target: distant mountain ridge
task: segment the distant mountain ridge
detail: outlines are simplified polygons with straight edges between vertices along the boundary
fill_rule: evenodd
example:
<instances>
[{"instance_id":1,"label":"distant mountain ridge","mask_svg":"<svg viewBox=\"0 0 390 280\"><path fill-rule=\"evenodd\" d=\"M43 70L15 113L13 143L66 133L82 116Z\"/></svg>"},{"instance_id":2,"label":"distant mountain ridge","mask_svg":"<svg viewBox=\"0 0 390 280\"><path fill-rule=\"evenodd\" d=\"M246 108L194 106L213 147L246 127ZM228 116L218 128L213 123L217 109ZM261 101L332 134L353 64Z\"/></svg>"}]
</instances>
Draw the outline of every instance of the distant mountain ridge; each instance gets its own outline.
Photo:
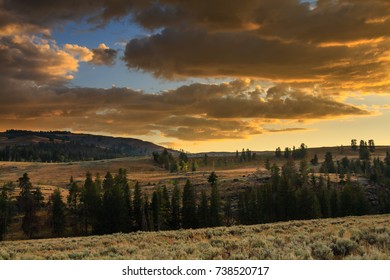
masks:
<instances>
[{"instance_id":1,"label":"distant mountain ridge","mask_svg":"<svg viewBox=\"0 0 390 280\"><path fill-rule=\"evenodd\" d=\"M0 161L30 161L53 162L81 161L86 160L96 160L114 158L129 156L148 156L157 151L161 151L165 148L150 142L132 138L117 137L74 133L67 131L39 131L17 130L8 130L4 132L0 132Z\"/></svg>"}]
</instances>

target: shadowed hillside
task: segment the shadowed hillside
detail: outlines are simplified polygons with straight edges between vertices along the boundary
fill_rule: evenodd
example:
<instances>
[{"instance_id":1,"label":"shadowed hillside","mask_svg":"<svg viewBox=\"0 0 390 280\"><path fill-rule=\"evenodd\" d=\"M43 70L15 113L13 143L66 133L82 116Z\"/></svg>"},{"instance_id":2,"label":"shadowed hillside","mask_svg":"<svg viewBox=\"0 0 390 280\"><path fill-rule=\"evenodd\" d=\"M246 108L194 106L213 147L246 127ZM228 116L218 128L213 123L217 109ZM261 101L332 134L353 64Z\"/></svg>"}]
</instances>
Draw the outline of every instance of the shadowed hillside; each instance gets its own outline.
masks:
<instances>
[{"instance_id":1,"label":"shadowed hillside","mask_svg":"<svg viewBox=\"0 0 390 280\"><path fill-rule=\"evenodd\" d=\"M154 152L163 150L163 147L142 140L130 138L122 138L84 134L76 134L65 131L48 131L50 132L38 131L9 130L0 134L0 161L7 161L49 162L59 162L82 161L108 159L130 156L143 156L150 155Z\"/></svg>"}]
</instances>

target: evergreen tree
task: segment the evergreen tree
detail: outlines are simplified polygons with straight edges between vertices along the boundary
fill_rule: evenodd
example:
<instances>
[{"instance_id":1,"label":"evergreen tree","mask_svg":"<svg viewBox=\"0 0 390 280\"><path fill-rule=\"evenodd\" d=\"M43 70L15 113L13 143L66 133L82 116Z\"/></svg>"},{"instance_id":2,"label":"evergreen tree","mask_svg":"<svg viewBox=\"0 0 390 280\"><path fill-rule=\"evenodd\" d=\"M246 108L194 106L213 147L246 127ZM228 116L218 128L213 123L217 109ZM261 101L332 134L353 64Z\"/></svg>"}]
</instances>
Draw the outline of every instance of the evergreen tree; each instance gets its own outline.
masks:
<instances>
[{"instance_id":1,"label":"evergreen tree","mask_svg":"<svg viewBox=\"0 0 390 280\"><path fill-rule=\"evenodd\" d=\"M289 159L291 156L291 150L287 147L286 146L284 153L284 158Z\"/></svg>"},{"instance_id":2,"label":"evergreen tree","mask_svg":"<svg viewBox=\"0 0 390 280\"><path fill-rule=\"evenodd\" d=\"M249 199L249 195L248 191L244 191L246 192L240 192L239 196L238 207L238 217L240 224L245 224L243 225L249 224L249 214L248 209Z\"/></svg>"},{"instance_id":3,"label":"evergreen tree","mask_svg":"<svg viewBox=\"0 0 390 280\"><path fill-rule=\"evenodd\" d=\"M0 241L3 241L5 236L7 232L8 227L11 221L12 215L12 203L9 198L6 187L3 187L0 194Z\"/></svg>"},{"instance_id":4,"label":"evergreen tree","mask_svg":"<svg viewBox=\"0 0 390 280\"><path fill-rule=\"evenodd\" d=\"M209 206L208 197L205 190L202 190L201 194L201 198L200 203L198 207L198 211L199 227L202 228L208 227L210 223L210 211Z\"/></svg>"},{"instance_id":5,"label":"evergreen tree","mask_svg":"<svg viewBox=\"0 0 390 280\"><path fill-rule=\"evenodd\" d=\"M181 224L180 213L180 208L181 194L180 189L177 183L178 182L175 182L171 200L171 218L170 225L173 230L179 229Z\"/></svg>"},{"instance_id":6,"label":"evergreen tree","mask_svg":"<svg viewBox=\"0 0 390 280\"><path fill-rule=\"evenodd\" d=\"M357 140L356 139L352 139L351 142L351 149L354 151L358 150L357 149Z\"/></svg>"},{"instance_id":7,"label":"evergreen tree","mask_svg":"<svg viewBox=\"0 0 390 280\"><path fill-rule=\"evenodd\" d=\"M241 161L246 161L246 156L245 149L242 149L240 160Z\"/></svg>"},{"instance_id":8,"label":"evergreen tree","mask_svg":"<svg viewBox=\"0 0 390 280\"><path fill-rule=\"evenodd\" d=\"M161 196L161 192L158 188L158 190L154 191L152 195L152 200L151 205L153 220L154 230L158 231L161 230L162 221Z\"/></svg>"},{"instance_id":9,"label":"evergreen tree","mask_svg":"<svg viewBox=\"0 0 390 280\"><path fill-rule=\"evenodd\" d=\"M249 161L250 161L252 157L251 156L252 153L251 152L248 148L246 151L246 160Z\"/></svg>"},{"instance_id":10,"label":"evergreen tree","mask_svg":"<svg viewBox=\"0 0 390 280\"><path fill-rule=\"evenodd\" d=\"M61 236L64 234L65 230L66 223L65 220L65 203L63 202L61 193L59 189L56 189L52 194L50 198L50 202L51 206L49 210L50 223L52 228L52 233L56 236Z\"/></svg>"},{"instance_id":11,"label":"evergreen tree","mask_svg":"<svg viewBox=\"0 0 390 280\"><path fill-rule=\"evenodd\" d=\"M368 161L370 158L370 152L368 148L367 143L365 141L361 140L360 142L359 149L359 156L360 160Z\"/></svg>"},{"instance_id":12,"label":"evergreen tree","mask_svg":"<svg viewBox=\"0 0 390 280\"><path fill-rule=\"evenodd\" d=\"M212 186L217 184L218 178L217 174L213 171L212 171L208 178L208 181L211 185Z\"/></svg>"},{"instance_id":13,"label":"evergreen tree","mask_svg":"<svg viewBox=\"0 0 390 280\"><path fill-rule=\"evenodd\" d=\"M224 209L224 213L225 225L229 227L230 226L233 224L233 214L231 201L231 197L227 197L225 201Z\"/></svg>"},{"instance_id":14,"label":"evergreen tree","mask_svg":"<svg viewBox=\"0 0 390 280\"><path fill-rule=\"evenodd\" d=\"M29 238L33 238L38 231L40 226L40 222L37 213L41 205L40 197L39 192L32 192L32 185L29 178L27 173L24 173L23 176L18 179L19 184L19 188L21 189L19 197L17 198L19 207L24 214L22 222L22 227L23 231Z\"/></svg>"},{"instance_id":15,"label":"evergreen tree","mask_svg":"<svg viewBox=\"0 0 390 280\"><path fill-rule=\"evenodd\" d=\"M297 198L298 218L301 219L313 219L320 218L321 216L321 212L319 203L317 197L311 189L307 187L302 188L298 190Z\"/></svg>"},{"instance_id":16,"label":"evergreen tree","mask_svg":"<svg viewBox=\"0 0 390 280\"><path fill-rule=\"evenodd\" d=\"M330 213L332 218L340 216L340 208L339 203L340 205L339 198L339 193L337 189L335 188L334 187L331 191L330 200Z\"/></svg>"},{"instance_id":17,"label":"evergreen tree","mask_svg":"<svg viewBox=\"0 0 390 280\"><path fill-rule=\"evenodd\" d=\"M126 169L119 168L118 173L114 178L115 184L121 190L123 198L124 205L123 214L123 226L122 231L125 232L129 232L132 230L133 226L132 220L133 212L133 206L132 204L130 188L128 182Z\"/></svg>"},{"instance_id":18,"label":"evergreen tree","mask_svg":"<svg viewBox=\"0 0 390 280\"><path fill-rule=\"evenodd\" d=\"M113 187L107 188L103 195L101 211L100 212L98 232L104 234L109 234L118 232L122 232L126 231L129 227L126 227L127 219L127 212L124 193L122 188L120 184L116 183Z\"/></svg>"},{"instance_id":19,"label":"evergreen tree","mask_svg":"<svg viewBox=\"0 0 390 280\"><path fill-rule=\"evenodd\" d=\"M221 200L218 185L218 177L214 171L213 171L208 178L208 182L211 184L211 188L210 209L210 226L215 227L220 226L221 224L220 208Z\"/></svg>"},{"instance_id":20,"label":"evergreen tree","mask_svg":"<svg viewBox=\"0 0 390 280\"><path fill-rule=\"evenodd\" d=\"M187 179L183 192L182 213L182 224L183 228L196 228L197 226L196 213L196 197L195 192L191 183L190 180Z\"/></svg>"},{"instance_id":21,"label":"evergreen tree","mask_svg":"<svg viewBox=\"0 0 390 280\"><path fill-rule=\"evenodd\" d=\"M318 165L319 162L317 154L315 154L313 158L313 160L312 158L310 162L312 165L316 165L314 166Z\"/></svg>"},{"instance_id":22,"label":"evergreen tree","mask_svg":"<svg viewBox=\"0 0 390 280\"><path fill-rule=\"evenodd\" d=\"M275 154L276 159L277 158L281 158L282 156L282 152L280 147L278 147L277 149L276 147Z\"/></svg>"},{"instance_id":23,"label":"evergreen tree","mask_svg":"<svg viewBox=\"0 0 390 280\"><path fill-rule=\"evenodd\" d=\"M135 230L140 230L142 229L143 219L143 205L141 189L139 182L136 182L136 184L134 190L133 203L134 211Z\"/></svg>"},{"instance_id":24,"label":"evergreen tree","mask_svg":"<svg viewBox=\"0 0 390 280\"><path fill-rule=\"evenodd\" d=\"M85 234L89 234L89 229L91 226L94 232L96 229L100 207L101 202L100 195L96 187L95 183L92 179L92 174L89 172L87 172L86 177L83 188L82 187L80 200L84 223L84 228Z\"/></svg>"},{"instance_id":25,"label":"evergreen tree","mask_svg":"<svg viewBox=\"0 0 390 280\"><path fill-rule=\"evenodd\" d=\"M333 157L331 152L326 152L325 156L325 160L322 165L320 169L321 172L326 173L334 173L336 172L336 168L334 163L333 161Z\"/></svg>"},{"instance_id":26,"label":"evergreen tree","mask_svg":"<svg viewBox=\"0 0 390 280\"><path fill-rule=\"evenodd\" d=\"M370 139L368 142L369 150L371 153L375 152L375 145L374 140Z\"/></svg>"},{"instance_id":27,"label":"evergreen tree","mask_svg":"<svg viewBox=\"0 0 390 280\"><path fill-rule=\"evenodd\" d=\"M330 195L329 190L322 186L320 187L319 187L317 192L317 196L321 211L321 217L324 218L329 218L331 215L331 210Z\"/></svg>"},{"instance_id":28,"label":"evergreen tree","mask_svg":"<svg viewBox=\"0 0 390 280\"><path fill-rule=\"evenodd\" d=\"M106 191L113 188L114 186L114 179L111 173L109 172L107 172L105 177L103 183L102 187L104 191Z\"/></svg>"},{"instance_id":29,"label":"evergreen tree","mask_svg":"<svg viewBox=\"0 0 390 280\"><path fill-rule=\"evenodd\" d=\"M171 203L167 188L164 184L162 188L161 199L162 218L162 222L161 229L164 230L168 229L170 228L171 208Z\"/></svg>"},{"instance_id":30,"label":"evergreen tree","mask_svg":"<svg viewBox=\"0 0 390 280\"><path fill-rule=\"evenodd\" d=\"M80 198L80 189L76 182L74 180L72 176L68 185L69 191L68 198L67 196L67 201L69 212L70 225L71 225L73 233L78 235L79 229L80 209L79 210Z\"/></svg>"}]
</instances>

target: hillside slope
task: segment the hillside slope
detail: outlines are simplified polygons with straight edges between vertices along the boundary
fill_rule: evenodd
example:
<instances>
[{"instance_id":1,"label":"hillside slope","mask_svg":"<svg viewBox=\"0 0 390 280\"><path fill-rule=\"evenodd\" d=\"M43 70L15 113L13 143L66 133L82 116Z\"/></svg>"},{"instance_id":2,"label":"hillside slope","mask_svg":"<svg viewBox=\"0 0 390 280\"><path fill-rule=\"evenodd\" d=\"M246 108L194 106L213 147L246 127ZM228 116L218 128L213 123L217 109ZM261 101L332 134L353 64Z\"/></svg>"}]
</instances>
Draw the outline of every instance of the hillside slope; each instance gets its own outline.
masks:
<instances>
[{"instance_id":1,"label":"hillside slope","mask_svg":"<svg viewBox=\"0 0 390 280\"><path fill-rule=\"evenodd\" d=\"M153 152L163 150L163 147L155 144L137 139L84 134L77 134L65 131L48 131L50 132L37 131L9 130L5 132L0 132L0 160L7 161L27 161L50 162L64 162L86 160L91 160L115 158L127 156L150 156Z\"/></svg>"},{"instance_id":2,"label":"hillside slope","mask_svg":"<svg viewBox=\"0 0 390 280\"><path fill-rule=\"evenodd\" d=\"M0 259L145 259L275 259L390 259L390 215L351 217L344 218L287 222L248 226L240 226L159 232L143 232L72 238L0 242Z\"/></svg>"}]
</instances>

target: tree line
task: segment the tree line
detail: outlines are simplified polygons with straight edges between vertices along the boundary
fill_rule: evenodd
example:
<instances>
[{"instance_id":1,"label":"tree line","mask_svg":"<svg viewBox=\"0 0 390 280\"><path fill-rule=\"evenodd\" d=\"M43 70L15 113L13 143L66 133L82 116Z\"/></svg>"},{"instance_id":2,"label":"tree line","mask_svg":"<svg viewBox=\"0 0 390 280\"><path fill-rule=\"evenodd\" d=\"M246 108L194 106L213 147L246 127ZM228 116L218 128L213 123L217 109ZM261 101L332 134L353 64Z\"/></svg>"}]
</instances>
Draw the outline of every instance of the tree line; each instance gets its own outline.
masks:
<instances>
[{"instance_id":1,"label":"tree line","mask_svg":"<svg viewBox=\"0 0 390 280\"><path fill-rule=\"evenodd\" d=\"M217 174L213 172L208 176L209 190L204 189L199 193L189 179L183 187L176 183L170 191L164 186L157 187L152 193L144 193L139 183L130 188L125 169L120 169L114 177L109 171L102 181L99 176L95 178L87 172L83 185L79 186L71 177L69 184L69 192L65 203L59 189L55 190L50 197L48 202L44 203L41 191L33 187L27 173L18 179L19 194L14 202L10 199L5 188L0 194L0 214L1 238L3 238L13 214L18 213L22 214L22 229L28 238L36 238L44 222L50 226L53 236L100 234L120 232L174 230L182 228L199 228L238 224L252 224L291 220L337 217L353 215L377 214L390 213L390 185L365 188L355 182L349 181L334 183L328 177L311 175L306 160L301 161L299 170L296 170L295 164L291 159L280 168L274 163L271 168L271 175L268 182L249 187L238 193L221 197L219 187ZM37 214L44 209L47 213L47 220L42 222L42 215Z\"/></svg>"},{"instance_id":2,"label":"tree line","mask_svg":"<svg viewBox=\"0 0 390 280\"><path fill-rule=\"evenodd\" d=\"M307 150L308 148L306 144L302 143L298 149L297 149L294 145L292 149L288 147L285 147L283 154L282 151L280 147L276 148L275 153L275 157L278 158L292 159L297 160L305 158L307 155Z\"/></svg>"},{"instance_id":3,"label":"tree line","mask_svg":"<svg viewBox=\"0 0 390 280\"><path fill-rule=\"evenodd\" d=\"M94 145L87 145L73 142L61 143L50 142L48 143L41 142L36 144L18 145L7 146L0 150L0 161L31 162L63 162L82 161L97 160L117 158L126 155L121 151L101 148Z\"/></svg>"},{"instance_id":4,"label":"tree line","mask_svg":"<svg viewBox=\"0 0 390 280\"><path fill-rule=\"evenodd\" d=\"M329 177L319 176L315 176L312 172L310 175L308 165L305 160L301 161L299 170L296 170L295 163L292 160L288 161L280 168L275 164L271 167L271 176L268 183L254 187L250 187L244 192L240 193L238 205L238 220L240 224L252 224L291 220L339 217L354 215L379 214L390 213L390 185L382 186L378 185L367 188L362 186L357 182L352 182L349 178L343 181L336 183L331 181Z\"/></svg>"},{"instance_id":5,"label":"tree line","mask_svg":"<svg viewBox=\"0 0 390 280\"><path fill-rule=\"evenodd\" d=\"M91 173L87 172L83 185L79 186L71 177L68 187L69 192L65 203L59 189L55 190L51 195L47 203L44 203L43 195L39 188L34 188L27 173L17 180L20 192L15 201L11 200L6 189L1 190L0 211L1 239L3 239L13 215L18 213L23 215L21 228L28 238L33 238L37 236L44 223L50 225L53 236L64 236L68 230L73 235L108 234L117 232L148 231L154 231L172 229L205 227L222 225L221 200L218 187L218 177L213 171L208 178L210 185L210 192L202 191L200 199L189 179L182 188L176 182L170 194L165 186L159 187L153 191L151 198L143 192L138 181L134 187L130 188L125 169L119 169L118 173L114 176L108 171L103 180L98 176L94 179ZM42 215L37 214L43 210L47 212L47 219L42 221Z\"/></svg>"}]
</instances>

